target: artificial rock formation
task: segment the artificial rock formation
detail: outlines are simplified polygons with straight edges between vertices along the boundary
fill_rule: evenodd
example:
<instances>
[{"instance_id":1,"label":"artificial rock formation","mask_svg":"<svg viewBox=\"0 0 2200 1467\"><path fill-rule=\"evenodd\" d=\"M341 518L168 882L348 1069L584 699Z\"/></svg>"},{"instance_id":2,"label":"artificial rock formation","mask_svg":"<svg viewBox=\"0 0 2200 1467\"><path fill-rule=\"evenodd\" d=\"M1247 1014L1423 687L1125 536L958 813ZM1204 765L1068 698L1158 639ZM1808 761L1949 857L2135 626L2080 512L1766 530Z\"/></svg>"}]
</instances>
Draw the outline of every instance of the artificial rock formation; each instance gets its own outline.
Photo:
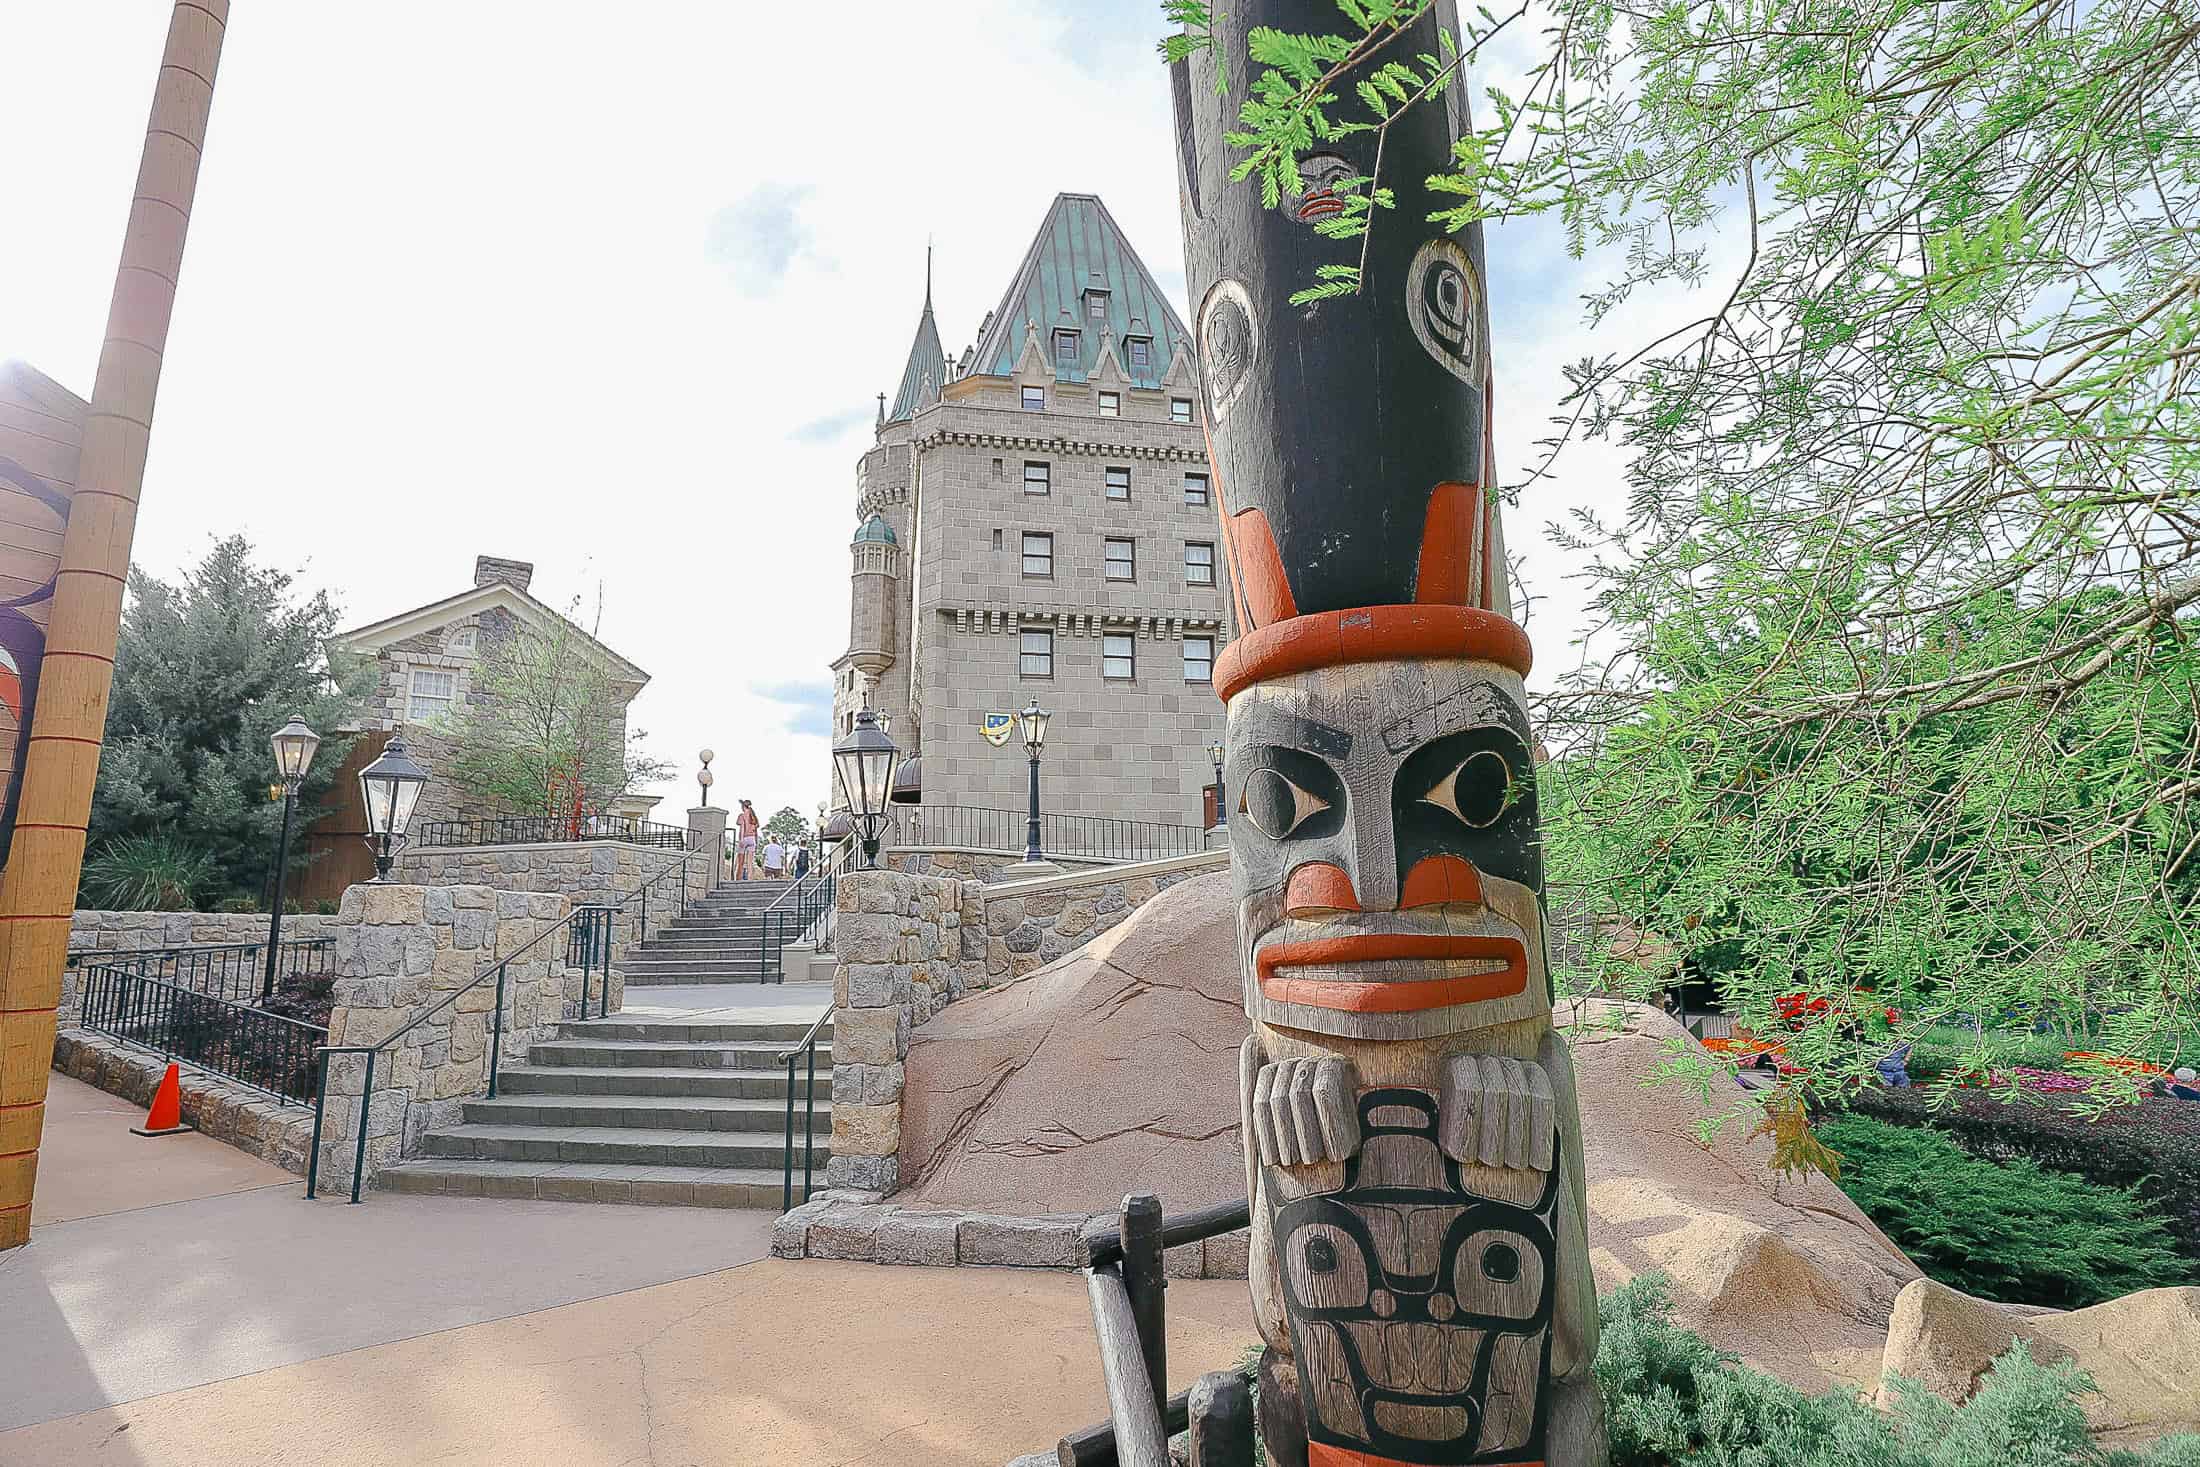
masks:
<instances>
[{"instance_id":1,"label":"artificial rock formation","mask_svg":"<svg viewBox=\"0 0 2200 1467\"><path fill-rule=\"evenodd\" d=\"M1240 630L1214 671L1225 709L1239 964L1253 1030L1240 1055L1240 1105L1253 1224L1251 1287L1263 1340L1261 1432L1275 1461L1333 1467L1394 1463L1598 1465L1606 1459L1601 1401L1589 1369L1597 1339L1579 1119L1568 1049L1551 1026L1532 741L1524 704L1529 642L1510 615L1490 445L1492 380L1482 237L1427 222L1445 200L1426 186L1469 125L1463 69L1375 133L1328 139L1301 164L1302 191L1269 207L1258 188L1231 180L1239 99L1251 93L1250 31L1321 32L1336 20L1327 0L1248 0L1216 15L1212 43L1175 77L1187 259L1224 547ZM1317 227L1379 168L1395 196L1364 241L1326 238ZM1435 56L1457 16L1441 2L1391 43L1398 57ZM1326 267L1365 266L1360 291L1309 305L1291 302Z\"/></svg>"}]
</instances>

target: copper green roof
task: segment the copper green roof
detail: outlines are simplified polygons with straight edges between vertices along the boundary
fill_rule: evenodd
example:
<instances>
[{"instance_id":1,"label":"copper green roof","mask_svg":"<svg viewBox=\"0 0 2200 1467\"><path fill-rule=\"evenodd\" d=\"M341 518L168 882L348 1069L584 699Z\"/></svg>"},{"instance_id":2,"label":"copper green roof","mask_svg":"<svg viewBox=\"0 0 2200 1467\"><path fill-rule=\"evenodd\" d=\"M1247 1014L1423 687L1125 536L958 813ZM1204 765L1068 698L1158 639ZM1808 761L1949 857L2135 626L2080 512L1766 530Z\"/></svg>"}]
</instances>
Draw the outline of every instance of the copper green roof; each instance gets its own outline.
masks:
<instances>
[{"instance_id":1,"label":"copper green roof","mask_svg":"<svg viewBox=\"0 0 2200 1467\"><path fill-rule=\"evenodd\" d=\"M889 524L879 515L875 513L860 526L853 539L851 544L872 543L898 544L897 537Z\"/></svg>"},{"instance_id":2,"label":"copper green roof","mask_svg":"<svg viewBox=\"0 0 2200 1467\"><path fill-rule=\"evenodd\" d=\"M898 392L887 415L887 422L904 420L938 401L945 374L945 355L934 317L928 279L926 299Z\"/></svg>"},{"instance_id":3,"label":"copper green roof","mask_svg":"<svg viewBox=\"0 0 2200 1467\"><path fill-rule=\"evenodd\" d=\"M1190 334L1104 204L1096 195L1063 193L1056 197L1018 272L975 348L970 371L993 376L1011 375L1024 347L1028 324L1036 326L1042 351L1061 379L1082 382L1095 372L1103 329L1114 337L1119 367L1135 386L1159 386L1180 342L1189 348ZM1057 359L1054 332L1058 327L1079 332L1075 364ZM1132 336L1151 337L1153 345L1146 367L1132 368L1127 342ZM1106 321L1090 316L1086 292L1095 289L1106 291Z\"/></svg>"}]
</instances>

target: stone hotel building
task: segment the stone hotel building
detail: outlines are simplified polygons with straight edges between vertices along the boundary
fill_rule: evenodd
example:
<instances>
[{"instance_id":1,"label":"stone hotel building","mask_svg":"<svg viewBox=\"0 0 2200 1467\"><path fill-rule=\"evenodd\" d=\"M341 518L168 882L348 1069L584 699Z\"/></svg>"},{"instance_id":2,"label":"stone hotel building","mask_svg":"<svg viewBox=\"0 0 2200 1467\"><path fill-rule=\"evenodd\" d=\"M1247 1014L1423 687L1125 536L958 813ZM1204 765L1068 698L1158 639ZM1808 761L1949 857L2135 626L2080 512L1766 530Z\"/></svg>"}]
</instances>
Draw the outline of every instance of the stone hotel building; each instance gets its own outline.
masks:
<instances>
[{"instance_id":1,"label":"stone hotel building","mask_svg":"<svg viewBox=\"0 0 2200 1467\"><path fill-rule=\"evenodd\" d=\"M1042 803L1045 811L1198 825L1212 772L1205 748L1221 734L1223 712L1210 681L1214 659L1231 632L1191 335L1098 197L1063 193L1056 198L1013 280L959 358L946 357L928 293L898 392L882 400L875 442L858 463L850 647L835 663L835 733L846 734L867 693L906 755L896 798L933 807L1026 808L1026 759L1020 737L997 749L979 731L984 713L1018 711L1034 698L1054 715L1045 749Z\"/></svg>"}]
</instances>

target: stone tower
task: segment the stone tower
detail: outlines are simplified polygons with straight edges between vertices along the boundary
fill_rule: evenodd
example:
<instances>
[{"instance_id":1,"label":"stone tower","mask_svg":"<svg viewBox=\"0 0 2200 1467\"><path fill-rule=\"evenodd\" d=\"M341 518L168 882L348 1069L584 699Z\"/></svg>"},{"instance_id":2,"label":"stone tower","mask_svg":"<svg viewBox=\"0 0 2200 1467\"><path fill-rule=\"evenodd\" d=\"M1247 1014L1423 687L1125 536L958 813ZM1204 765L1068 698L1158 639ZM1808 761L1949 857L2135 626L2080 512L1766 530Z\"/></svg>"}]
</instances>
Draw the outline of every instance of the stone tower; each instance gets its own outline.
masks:
<instances>
[{"instance_id":1,"label":"stone tower","mask_svg":"<svg viewBox=\"0 0 2200 1467\"><path fill-rule=\"evenodd\" d=\"M1041 786L1045 812L1197 827L1213 769L1205 751L1223 725L1212 687L1215 663L1232 632L1191 333L1104 204L1094 195L1059 194L973 344L951 359L943 349L929 287L897 390L882 406L873 444L858 462L856 561L849 650L835 661L834 738L844 737L868 693L906 759L897 797L929 807L1023 812L1026 796L1022 742L994 748L978 732L985 713L1018 711L1034 698L1053 713Z\"/></svg>"}]
</instances>

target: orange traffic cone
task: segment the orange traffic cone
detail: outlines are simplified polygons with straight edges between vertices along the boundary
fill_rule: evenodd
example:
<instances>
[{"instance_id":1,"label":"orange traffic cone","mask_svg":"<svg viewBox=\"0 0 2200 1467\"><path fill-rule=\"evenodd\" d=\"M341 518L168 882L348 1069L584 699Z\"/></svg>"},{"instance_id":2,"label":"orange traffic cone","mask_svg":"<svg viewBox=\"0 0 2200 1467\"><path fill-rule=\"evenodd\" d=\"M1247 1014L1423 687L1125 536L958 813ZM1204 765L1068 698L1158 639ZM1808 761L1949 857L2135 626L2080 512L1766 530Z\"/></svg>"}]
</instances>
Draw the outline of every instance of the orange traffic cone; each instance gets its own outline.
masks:
<instances>
[{"instance_id":1,"label":"orange traffic cone","mask_svg":"<svg viewBox=\"0 0 2200 1467\"><path fill-rule=\"evenodd\" d=\"M182 1120L180 1106L180 1065L171 1061L157 1089L144 1125L131 1128L134 1134L145 1136L162 1136L191 1131L196 1129Z\"/></svg>"}]
</instances>

